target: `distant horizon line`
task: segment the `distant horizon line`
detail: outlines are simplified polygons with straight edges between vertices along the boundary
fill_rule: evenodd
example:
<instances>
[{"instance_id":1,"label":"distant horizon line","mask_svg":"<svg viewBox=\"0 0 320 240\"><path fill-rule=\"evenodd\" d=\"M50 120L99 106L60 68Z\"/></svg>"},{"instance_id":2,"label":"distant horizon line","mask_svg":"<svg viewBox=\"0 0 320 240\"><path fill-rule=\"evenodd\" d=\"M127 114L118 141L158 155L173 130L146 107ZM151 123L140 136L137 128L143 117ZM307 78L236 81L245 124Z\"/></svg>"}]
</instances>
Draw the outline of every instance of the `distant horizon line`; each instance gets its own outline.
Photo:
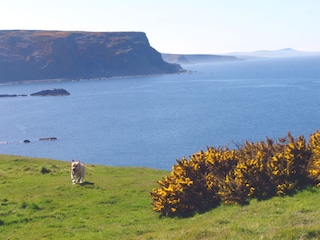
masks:
<instances>
[{"instance_id":1,"label":"distant horizon line","mask_svg":"<svg viewBox=\"0 0 320 240\"><path fill-rule=\"evenodd\" d=\"M311 53L309 54L315 53L319 53L320 55L320 49L318 50L303 50L287 47L289 48L283 48L271 50L263 49L258 50L238 51L219 52L213 53L181 53L163 52L160 53L164 54L183 55L222 55L241 54L260 53L270 53L283 52L285 51L293 53L307 53L305 54Z\"/></svg>"},{"instance_id":2,"label":"distant horizon line","mask_svg":"<svg viewBox=\"0 0 320 240\"><path fill-rule=\"evenodd\" d=\"M319 53L320 55L320 49L312 50L299 49L290 47L286 47L282 48L267 50L269 49L247 50L236 50L221 52L209 52L203 53L203 51L202 51L198 53L174 53L166 51L161 51L157 49L159 48L154 47L156 50L162 54L167 54L188 55L224 55L239 54L243 54L265 52L269 52L269 53L282 51L286 50L290 50L294 52L301 53ZM114 33L121 33L119 32L127 33L131 32L138 33L145 33L149 41L148 34L148 33L144 31L122 30L103 31L99 30L68 30L46 29L31 29L19 28L15 28L13 29L0 29L0 33L2 31L36 31L51 32L49 31L56 32L91 32L95 33L102 32L109 33L107 32ZM151 44L149 44L153 47L155 45Z\"/></svg>"}]
</instances>

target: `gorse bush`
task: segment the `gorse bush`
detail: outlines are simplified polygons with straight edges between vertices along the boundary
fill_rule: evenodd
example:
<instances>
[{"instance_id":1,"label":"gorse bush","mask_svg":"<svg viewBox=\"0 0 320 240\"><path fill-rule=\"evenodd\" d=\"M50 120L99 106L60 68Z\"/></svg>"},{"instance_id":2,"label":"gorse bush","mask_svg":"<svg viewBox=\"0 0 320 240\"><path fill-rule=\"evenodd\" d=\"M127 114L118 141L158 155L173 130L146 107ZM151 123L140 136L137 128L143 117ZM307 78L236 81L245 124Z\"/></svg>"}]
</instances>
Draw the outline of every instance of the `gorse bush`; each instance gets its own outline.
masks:
<instances>
[{"instance_id":1,"label":"gorse bush","mask_svg":"<svg viewBox=\"0 0 320 240\"><path fill-rule=\"evenodd\" d=\"M160 212L165 215L176 215L187 216L196 211L202 212L219 204L220 202L220 198L218 194L219 186L219 179L231 170L232 166L236 164L235 151L233 150L218 148L208 148L206 152L201 151L192 155L189 161L185 157L181 160L177 160L177 164L173 166L173 169L170 175L157 182L161 187L157 189L153 189L152 193L154 210Z\"/></svg>"},{"instance_id":2,"label":"gorse bush","mask_svg":"<svg viewBox=\"0 0 320 240\"><path fill-rule=\"evenodd\" d=\"M295 139L289 131L287 136L274 141L268 138L264 141L256 142L247 142L233 150L226 147L208 147L206 151L201 151L190 156L190 159L178 159L176 164L172 168L171 174L158 181L159 187L152 190L151 194L153 201L153 210L164 216L188 216L198 212L202 212L212 208L222 203L227 204L247 204L250 198L264 199L279 195L291 194L298 190L302 189L313 184L320 186L320 132L316 131L315 133L311 134L308 143L303 136L299 136Z\"/></svg>"},{"instance_id":3,"label":"gorse bush","mask_svg":"<svg viewBox=\"0 0 320 240\"><path fill-rule=\"evenodd\" d=\"M311 158L308 164L308 168L307 169L308 173L308 177L313 180L313 182L317 184L318 187L320 187L320 132L318 131L314 132L316 133L311 134L309 139L308 146L311 152Z\"/></svg>"}]
</instances>

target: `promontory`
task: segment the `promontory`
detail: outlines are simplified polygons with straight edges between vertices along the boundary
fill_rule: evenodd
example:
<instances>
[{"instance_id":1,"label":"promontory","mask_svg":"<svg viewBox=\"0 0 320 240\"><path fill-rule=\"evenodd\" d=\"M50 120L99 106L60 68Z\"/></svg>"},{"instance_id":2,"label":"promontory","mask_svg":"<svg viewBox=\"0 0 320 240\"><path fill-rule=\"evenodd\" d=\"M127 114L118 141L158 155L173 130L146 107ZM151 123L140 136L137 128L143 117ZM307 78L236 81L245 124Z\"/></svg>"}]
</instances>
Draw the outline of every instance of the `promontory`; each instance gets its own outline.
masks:
<instances>
[{"instance_id":1,"label":"promontory","mask_svg":"<svg viewBox=\"0 0 320 240\"><path fill-rule=\"evenodd\" d=\"M91 32L57 31L19 30L0 30L0 83L11 82L19 82L37 80L72 79L79 79L102 78L128 76L176 73L182 71L181 65L168 63L163 60L161 55L158 51L151 47L145 33L141 32Z\"/></svg>"}]
</instances>

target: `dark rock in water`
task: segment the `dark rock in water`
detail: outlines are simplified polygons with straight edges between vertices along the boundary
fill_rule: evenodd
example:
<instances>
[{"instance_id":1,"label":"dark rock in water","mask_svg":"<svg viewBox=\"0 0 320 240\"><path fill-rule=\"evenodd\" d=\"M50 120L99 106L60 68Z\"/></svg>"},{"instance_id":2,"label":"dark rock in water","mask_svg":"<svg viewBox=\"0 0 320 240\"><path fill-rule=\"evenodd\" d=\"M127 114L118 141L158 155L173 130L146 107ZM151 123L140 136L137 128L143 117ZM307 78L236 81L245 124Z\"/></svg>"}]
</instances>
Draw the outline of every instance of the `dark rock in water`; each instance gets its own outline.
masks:
<instances>
[{"instance_id":1,"label":"dark rock in water","mask_svg":"<svg viewBox=\"0 0 320 240\"><path fill-rule=\"evenodd\" d=\"M24 97L29 95L23 94L0 94L0 97Z\"/></svg>"},{"instance_id":2,"label":"dark rock in water","mask_svg":"<svg viewBox=\"0 0 320 240\"><path fill-rule=\"evenodd\" d=\"M26 143L30 143L31 141L27 139L22 142Z\"/></svg>"},{"instance_id":3,"label":"dark rock in water","mask_svg":"<svg viewBox=\"0 0 320 240\"><path fill-rule=\"evenodd\" d=\"M40 141L45 140L57 140L57 138L55 137L50 137L46 138L41 138L39 139Z\"/></svg>"},{"instance_id":4,"label":"dark rock in water","mask_svg":"<svg viewBox=\"0 0 320 240\"><path fill-rule=\"evenodd\" d=\"M175 73L183 71L179 64L171 64L164 61L160 53L151 47L145 33L141 32L84 32L62 31L0 30L0 82L14 82L42 80L80 79L101 78L125 76Z\"/></svg>"},{"instance_id":5,"label":"dark rock in water","mask_svg":"<svg viewBox=\"0 0 320 240\"><path fill-rule=\"evenodd\" d=\"M0 94L0 97L16 97L19 95L13 94Z\"/></svg>"},{"instance_id":6,"label":"dark rock in water","mask_svg":"<svg viewBox=\"0 0 320 240\"><path fill-rule=\"evenodd\" d=\"M45 90L35 93L30 94L30 96L66 96L71 94L67 91L63 89L54 89L52 90Z\"/></svg>"},{"instance_id":7,"label":"dark rock in water","mask_svg":"<svg viewBox=\"0 0 320 240\"><path fill-rule=\"evenodd\" d=\"M0 94L0 97L25 97L29 95L23 94Z\"/></svg>"}]
</instances>

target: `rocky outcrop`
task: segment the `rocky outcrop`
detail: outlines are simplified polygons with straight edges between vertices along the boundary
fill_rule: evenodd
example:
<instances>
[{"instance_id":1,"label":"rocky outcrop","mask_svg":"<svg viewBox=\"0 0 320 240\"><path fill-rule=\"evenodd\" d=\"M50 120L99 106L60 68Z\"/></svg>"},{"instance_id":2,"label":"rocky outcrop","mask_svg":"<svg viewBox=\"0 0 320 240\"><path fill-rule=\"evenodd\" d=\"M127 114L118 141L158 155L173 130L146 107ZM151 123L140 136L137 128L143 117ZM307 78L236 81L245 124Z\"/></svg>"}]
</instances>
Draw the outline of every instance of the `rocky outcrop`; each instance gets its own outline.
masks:
<instances>
[{"instance_id":1,"label":"rocky outcrop","mask_svg":"<svg viewBox=\"0 0 320 240\"><path fill-rule=\"evenodd\" d=\"M169 64L163 60L161 54L151 47L145 34L141 32L81 32L59 31L35 31L13 30L2 30L0 33L0 82L15 82L31 80L60 79L106 78L107 77L141 75L175 73L183 70L178 64Z\"/></svg>"},{"instance_id":2,"label":"rocky outcrop","mask_svg":"<svg viewBox=\"0 0 320 240\"><path fill-rule=\"evenodd\" d=\"M39 92L30 94L30 96L66 96L70 95L70 93L64 89L54 89L52 90L43 90Z\"/></svg>"},{"instance_id":3,"label":"rocky outcrop","mask_svg":"<svg viewBox=\"0 0 320 240\"><path fill-rule=\"evenodd\" d=\"M31 97L32 96L67 96L71 94L66 90L64 89L54 89L52 90L44 90L34 93L30 94ZM0 97L23 97L30 96L26 94L0 94Z\"/></svg>"},{"instance_id":4,"label":"rocky outcrop","mask_svg":"<svg viewBox=\"0 0 320 240\"><path fill-rule=\"evenodd\" d=\"M40 141L50 141L57 140L57 138L55 137L47 137L45 138L39 138Z\"/></svg>"},{"instance_id":5,"label":"rocky outcrop","mask_svg":"<svg viewBox=\"0 0 320 240\"><path fill-rule=\"evenodd\" d=\"M23 97L28 95L22 94L0 94L0 97Z\"/></svg>"}]
</instances>

